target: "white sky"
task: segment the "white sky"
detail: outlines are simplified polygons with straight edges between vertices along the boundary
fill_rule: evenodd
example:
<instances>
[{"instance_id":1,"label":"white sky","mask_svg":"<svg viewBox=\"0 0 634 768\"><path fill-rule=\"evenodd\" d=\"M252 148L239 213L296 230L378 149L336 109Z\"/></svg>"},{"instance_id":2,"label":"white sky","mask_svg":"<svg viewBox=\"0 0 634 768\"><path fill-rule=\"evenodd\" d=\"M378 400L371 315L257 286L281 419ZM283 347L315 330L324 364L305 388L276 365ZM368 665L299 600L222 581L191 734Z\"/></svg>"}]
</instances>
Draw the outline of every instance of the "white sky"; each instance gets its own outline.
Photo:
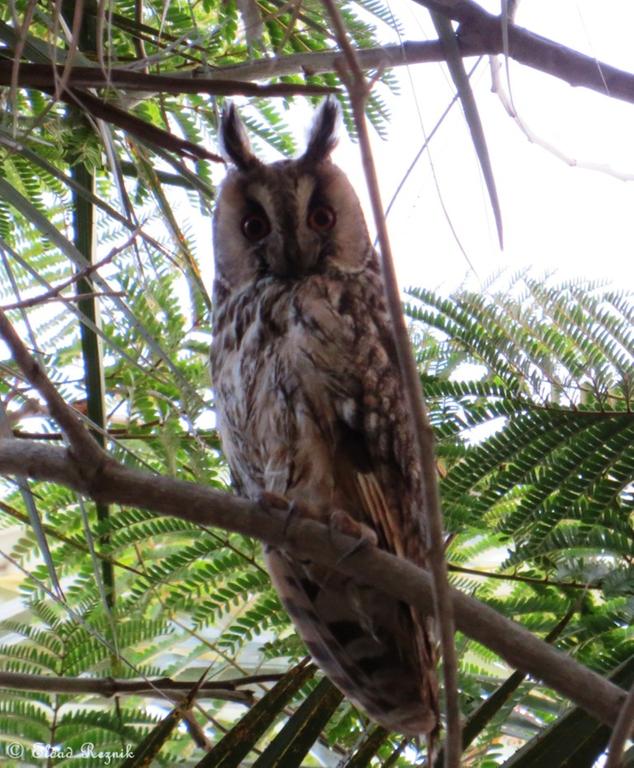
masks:
<instances>
[{"instance_id":1,"label":"white sky","mask_svg":"<svg viewBox=\"0 0 634 768\"><path fill-rule=\"evenodd\" d=\"M478 275L469 284L474 288L502 267L511 272L531 266L534 276L555 272L555 278L611 279L617 287L634 287L632 228L634 217L634 106L585 89L574 88L553 77L510 62L511 85L515 106L534 134L580 164L607 165L633 178L625 182L607 174L570 165L529 141L505 111L497 95L491 92L490 67L485 59L472 80L490 152L503 215L505 247L500 251L487 194L461 108L457 104L431 142L431 157L441 195L453 225ZM401 285L454 288L465 278L470 268L456 243L442 209L428 156L423 155L388 220ZM515 19L519 25L634 73L634 48L630 40L634 23L634 4L629 0L524 0ZM397 69L402 85L402 95L389 99L393 115L389 141L375 140L375 156L385 205L431 129L455 91L441 64L421 64ZM409 1L392 0L394 10L407 27L407 39L436 38L427 13ZM358 191L365 188L357 150L344 136L334 158L355 179ZM480 3L493 12L499 12L499 1Z\"/></svg>"}]
</instances>

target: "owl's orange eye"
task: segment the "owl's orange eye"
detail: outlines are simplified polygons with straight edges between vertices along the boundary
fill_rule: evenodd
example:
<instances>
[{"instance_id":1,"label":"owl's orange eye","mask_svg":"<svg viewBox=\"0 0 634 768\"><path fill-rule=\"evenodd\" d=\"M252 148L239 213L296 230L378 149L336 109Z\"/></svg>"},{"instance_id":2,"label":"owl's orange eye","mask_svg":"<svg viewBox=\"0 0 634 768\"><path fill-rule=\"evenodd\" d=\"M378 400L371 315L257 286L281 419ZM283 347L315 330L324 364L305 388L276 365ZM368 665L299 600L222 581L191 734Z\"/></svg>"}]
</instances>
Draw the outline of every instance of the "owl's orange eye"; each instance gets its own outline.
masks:
<instances>
[{"instance_id":1,"label":"owl's orange eye","mask_svg":"<svg viewBox=\"0 0 634 768\"><path fill-rule=\"evenodd\" d=\"M318 205L309 211L307 222L308 226L316 232L321 233L329 231L334 227L336 220L336 216L334 210L328 206L324 205Z\"/></svg>"},{"instance_id":2,"label":"owl's orange eye","mask_svg":"<svg viewBox=\"0 0 634 768\"><path fill-rule=\"evenodd\" d=\"M246 239L252 242L256 242L267 236L271 232L270 222L265 214L262 212L260 213L252 213L244 217L242 221L241 228L242 232Z\"/></svg>"}]
</instances>

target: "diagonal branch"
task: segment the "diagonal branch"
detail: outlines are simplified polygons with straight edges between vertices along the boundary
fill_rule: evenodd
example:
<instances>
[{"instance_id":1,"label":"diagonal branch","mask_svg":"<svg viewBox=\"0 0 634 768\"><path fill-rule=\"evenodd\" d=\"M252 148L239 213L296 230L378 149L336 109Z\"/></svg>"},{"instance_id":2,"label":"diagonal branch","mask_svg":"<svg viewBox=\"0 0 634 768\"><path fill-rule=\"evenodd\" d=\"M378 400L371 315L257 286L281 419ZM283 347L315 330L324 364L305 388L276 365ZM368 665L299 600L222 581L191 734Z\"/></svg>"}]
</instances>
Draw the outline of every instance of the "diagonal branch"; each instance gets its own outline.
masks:
<instances>
[{"instance_id":1,"label":"diagonal branch","mask_svg":"<svg viewBox=\"0 0 634 768\"><path fill-rule=\"evenodd\" d=\"M127 468L112 458L94 441L70 406L61 397L42 369L32 357L4 314L0 311L0 333L27 379L39 391L70 442L71 450L13 438L0 439L0 473L59 483L80 492L98 502L122 504L180 518L204 526L210 525L257 538L273 547L286 549L299 559L313 560L358 580L361 573L364 582L408 603L428 616L434 613L432 581L428 573L405 560L373 547L358 547L358 541L313 521L289 515L287 510L267 508L208 487ZM616 722L626 697L625 691L550 646L519 625L457 590L449 589L449 600L454 609L457 628L501 656L513 667L540 680L574 702L602 722L612 725Z\"/></svg>"},{"instance_id":2,"label":"diagonal branch","mask_svg":"<svg viewBox=\"0 0 634 768\"><path fill-rule=\"evenodd\" d=\"M376 548L358 546L358 540L343 535L311 520L289 517L286 511L270 509L209 487L126 468L113 460L105 464L98 475L89 475L78 466L85 457L73 458L65 449L25 440L0 439L0 475L14 475L58 483L98 500L146 509L160 515L174 516L200 525L216 527L254 537L272 546L285 548L296 557L316 561L358 580L361 573L364 582L415 606L427 615L434 614L430 575L409 562ZM546 643L518 624L478 601L456 590L451 589L457 629L497 653L512 667L531 675L587 711L600 722L613 726L627 696L625 691Z\"/></svg>"},{"instance_id":3,"label":"diagonal branch","mask_svg":"<svg viewBox=\"0 0 634 768\"><path fill-rule=\"evenodd\" d=\"M100 502L119 503L185 519L201 525L212 525L258 538L272 546L285 548L301 559L314 560L357 579L363 573L363 581L407 602L425 614L434 614L436 594L429 575L409 562L375 548L359 548L357 541L316 523L289 517L288 510L268 509L210 488L126 468L107 455L85 429L73 409L65 403L41 367L33 358L4 314L0 310L0 333L25 376L40 393L70 442L71 450L14 439L0 439L0 473L62 483ZM448 588L447 600L455 612L456 625L463 632L500 654L512 666L543 681L604 722L613 724L619 715L625 693L608 681L552 648L518 625L460 592ZM427 489L436 492L434 464L432 460L433 484Z\"/></svg>"}]
</instances>

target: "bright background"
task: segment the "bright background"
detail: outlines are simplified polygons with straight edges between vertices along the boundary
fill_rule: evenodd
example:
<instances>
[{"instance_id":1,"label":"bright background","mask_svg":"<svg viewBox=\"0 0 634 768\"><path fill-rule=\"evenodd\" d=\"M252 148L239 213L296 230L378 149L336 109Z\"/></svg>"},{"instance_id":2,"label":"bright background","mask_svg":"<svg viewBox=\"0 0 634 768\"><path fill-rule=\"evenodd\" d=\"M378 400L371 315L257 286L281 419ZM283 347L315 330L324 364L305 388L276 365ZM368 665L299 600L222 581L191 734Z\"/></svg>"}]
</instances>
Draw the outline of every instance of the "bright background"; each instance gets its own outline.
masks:
<instances>
[{"instance_id":1,"label":"bright background","mask_svg":"<svg viewBox=\"0 0 634 768\"><path fill-rule=\"evenodd\" d=\"M632 228L634 208L634 105L582 88L574 88L556 78L509 61L512 98L520 117L536 138L532 144L504 108L498 96L492 92L489 60L483 59L471 80L485 131L502 210L505 247L500 250L487 193L461 107L456 103L416 166L387 219L400 283L451 290L468 278L468 286L477 290L502 268L508 275L529 268L534 276L553 275L553 279L586 278L609 281L619 288L634 287ZM629 0L523 0L516 16L517 24L622 69L634 72L634 48L630 39L634 23L634 4ZM385 206L456 90L443 65L431 63L397 68L403 93L389 99L393 117L387 142L375 136L375 157ZM405 39L436 39L428 13L408 0L391 4L405 27ZM365 185L357 148L343 135L334 158L354 180L363 199ZM481 2L490 12L499 13L499 1ZM568 159L568 163L538 144L538 140ZM508 92L503 59L500 55L502 84ZM452 233L452 226L466 253L466 258ZM467 59L464 63L469 71L475 59ZM583 166L606 167L606 173ZM366 204L367 218L372 231L371 215Z\"/></svg>"}]
</instances>

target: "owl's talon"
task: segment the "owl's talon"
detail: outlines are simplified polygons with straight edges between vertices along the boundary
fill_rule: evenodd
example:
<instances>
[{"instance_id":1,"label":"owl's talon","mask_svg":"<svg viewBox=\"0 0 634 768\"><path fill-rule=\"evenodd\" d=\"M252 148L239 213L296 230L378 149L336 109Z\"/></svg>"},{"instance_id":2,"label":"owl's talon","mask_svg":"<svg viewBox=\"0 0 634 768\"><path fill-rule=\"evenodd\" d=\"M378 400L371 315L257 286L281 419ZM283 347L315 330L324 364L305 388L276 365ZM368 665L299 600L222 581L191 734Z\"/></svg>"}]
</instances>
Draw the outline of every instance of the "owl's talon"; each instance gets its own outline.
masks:
<instances>
[{"instance_id":1,"label":"owl's talon","mask_svg":"<svg viewBox=\"0 0 634 768\"><path fill-rule=\"evenodd\" d=\"M359 538L352 546L337 559L336 564L339 565L358 552L366 548L376 546L376 542L368 538Z\"/></svg>"},{"instance_id":2,"label":"owl's talon","mask_svg":"<svg viewBox=\"0 0 634 768\"><path fill-rule=\"evenodd\" d=\"M336 509L331 514L329 518L329 528L343 534L360 540L360 542L368 544L372 546L376 546L378 542L378 538L376 532L371 528L365 524L356 520L343 510Z\"/></svg>"},{"instance_id":3,"label":"owl's talon","mask_svg":"<svg viewBox=\"0 0 634 768\"><path fill-rule=\"evenodd\" d=\"M302 518L302 510L299 505L295 500L291 500L287 505L286 512L283 529L283 534L284 538L286 538L292 521L298 517Z\"/></svg>"},{"instance_id":4,"label":"owl's talon","mask_svg":"<svg viewBox=\"0 0 634 768\"><path fill-rule=\"evenodd\" d=\"M266 491L259 493L257 504L266 511L274 510L286 512L283 529L283 535L286 536L291 524L295 518L301 519L312 520L322 523L325 523L324 514L317 510L295 499L290 500L279 494Z\"/></svg>"},{"instance_id":5,"label":"owl's talon","mask_svg":"<svg viewBox=\"0 0 634 768\"><path fill-rule=\"evenodd\" d=\"M284 497L278 494L267 491L262 491L258 496L256 503L265 511L270 511L271 509L283 511L287 510L289 507L289 501Z\"/></svg>"},{"instance_id":6,"label":"owl's talon","mask_svg":"<svg viewBox=\"0 0 634 768\"><path fill-rule=\"evenodd\" d=\"M356 520L343 510L334 510L329 519L329 528L331 532L335 531L357 539L354 545L348 550L337 560L337 564L341 563L357 552L366 547L375 547L379 541L376 532L368 526Z\"/></svg>"}]
</instances>

